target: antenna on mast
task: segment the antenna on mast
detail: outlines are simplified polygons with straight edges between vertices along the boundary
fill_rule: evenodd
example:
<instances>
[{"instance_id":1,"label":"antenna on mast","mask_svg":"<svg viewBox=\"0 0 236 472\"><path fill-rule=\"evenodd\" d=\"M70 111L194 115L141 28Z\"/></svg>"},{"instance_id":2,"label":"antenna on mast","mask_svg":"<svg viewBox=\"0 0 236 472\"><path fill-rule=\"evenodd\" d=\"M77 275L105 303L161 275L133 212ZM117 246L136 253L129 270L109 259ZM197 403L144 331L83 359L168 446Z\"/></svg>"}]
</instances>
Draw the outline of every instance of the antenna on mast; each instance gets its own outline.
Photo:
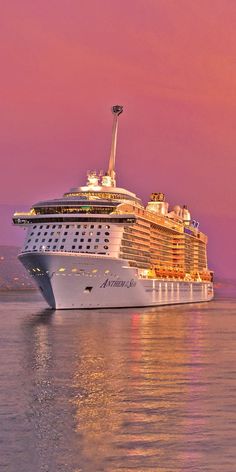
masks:
<instances>
[{"instance_id":1,"label":"antenna on mast","mask_svg":"<svg viewBox=\"0 0 236 472\"><path fill-rule=\"evenodd\" d=\"M112 107L112 112L114 116L113 120L112 135L111 149L110 154L109 165L108 169L107 176L110 177L110 185L112 186L116 186L115 173L115 167L116 147L117 141L118 121L118 117L123 111L123 106L117 105L116 105Z\"/></svg>"}]
</instances>

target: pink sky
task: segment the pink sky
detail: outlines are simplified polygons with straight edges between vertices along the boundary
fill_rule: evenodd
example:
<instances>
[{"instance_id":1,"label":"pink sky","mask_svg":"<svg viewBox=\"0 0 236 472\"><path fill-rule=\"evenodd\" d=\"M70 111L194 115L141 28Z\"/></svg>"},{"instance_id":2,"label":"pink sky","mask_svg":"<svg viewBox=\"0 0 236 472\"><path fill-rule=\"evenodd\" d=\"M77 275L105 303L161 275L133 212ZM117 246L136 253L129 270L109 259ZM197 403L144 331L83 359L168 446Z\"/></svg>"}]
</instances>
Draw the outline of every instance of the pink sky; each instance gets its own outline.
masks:
<instances>
[{"instance_id":1,"label":"pink sky","mask_svg":"<svg viewBox=\"0 0 236 472\"><path fill-rule=\"evenodd\" d=\"M29 0L12 0L1 6L0 29L0 105L0 141L1 163L0 202L20 209L40 199L59 196L70 187L84 183L87 168L106 169L110 146L111 120L110 106L118 102L126 108L120 119L117 164L118 184L136 192L146 201L151 191L164 191L171 204L188 204L194 218L200 220L202 230L208 234L210 263L219 275L234 277L236 262L235 236L236 174L236 0L120 0L116 2L109 0L43 0L36 2Z\"/></svg>"}]
</instances>

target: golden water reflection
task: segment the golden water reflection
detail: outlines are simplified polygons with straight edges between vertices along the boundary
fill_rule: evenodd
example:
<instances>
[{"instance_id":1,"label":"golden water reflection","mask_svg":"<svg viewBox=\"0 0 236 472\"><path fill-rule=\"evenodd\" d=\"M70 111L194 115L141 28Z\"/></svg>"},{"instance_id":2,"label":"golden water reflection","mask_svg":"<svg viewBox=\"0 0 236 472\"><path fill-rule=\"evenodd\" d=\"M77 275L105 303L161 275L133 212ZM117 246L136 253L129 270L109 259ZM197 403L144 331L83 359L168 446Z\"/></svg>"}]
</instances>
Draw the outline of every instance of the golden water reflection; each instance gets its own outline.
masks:
<instances>
[{"instance_id":1,"label":"golden water reflection","mask_svg":"<svg viewBox=\"0 0 236 472\"><path fill-rule=\"evenodd\" d=\"M201 447L193 448L185 445L191 435L198 430L204 429L206 419L201 409L200 398L208 388L204 381L204 351L206 347L206 339L201 332L205 322L200 312L196 311L194 318L186 316L178 316L178 308L175 312L166 308L157 312L153 310L129 311L122 316L106 312L102 319L98 316L94 318L84 339L83 330L78 332L78 357L73 382L73 386L79 393L72 401L76 409L76 430L83 435L83 455L89 462L91 470L98 470L102 463L107 465L107 470L120 470L125 459L127 472L131 467L141 471L143 467L161 471L172 448L174 455L175 471L179 470L190 461L198 462L201 458ZM176 466L176 460L180 462L181 466Z\"/></svg>"}]
</instances>

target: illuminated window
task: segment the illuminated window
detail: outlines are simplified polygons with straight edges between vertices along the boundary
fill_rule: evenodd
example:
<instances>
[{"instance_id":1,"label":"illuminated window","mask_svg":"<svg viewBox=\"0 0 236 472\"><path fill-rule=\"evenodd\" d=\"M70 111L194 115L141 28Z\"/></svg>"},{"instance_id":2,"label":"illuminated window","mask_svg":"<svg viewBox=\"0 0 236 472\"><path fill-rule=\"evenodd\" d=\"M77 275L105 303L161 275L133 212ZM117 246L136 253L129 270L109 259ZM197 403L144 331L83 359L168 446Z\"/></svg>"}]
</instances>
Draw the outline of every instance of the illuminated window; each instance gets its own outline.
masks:
<instances>
[{"instance_id":1,"label":"illuminated window","mask_svg":"<svg viewBox=\"0 0 236 472\"><path fill-rule=\"evenodd\" d=\"M64 272L66 269L62 267L62 268L59 269L59 272Z\"/></svg>"},{"instance_id":2,"label":"illuminated window","mask_svg":"<svg viewBox=\"0 0 236 472\"><path fill-rule=\"evenodd\" d=\"M89 232L89 235L92 236L93 234L93 232Z\"/></svg>"},{"instance_id":3,"label":"illuminated window","mask_svg":"<svg viewBox=\"0 0 236 472\"><path fill-rule=\"evenodd\" d=\"M108 229L111 227L108 225L106 225L105 228Z\"/></svg>"},{"instance_id":4,"label":"illuminated window","mask_svg":"<svg viewBox=\"0 0 236 472\"><path fill-rule=\"evenodd\" d=\"M73 272L77 272L77 268L72 268L71 272L72 271Z\"/></svg>"},{"instance_id":5,"label":"illuminated window","mask_svg":"<svg viewBox=\"0 0 236 472\"><path fill-rule=\"evenodd\" d=\"M107 271L106 269L104 273L106 274L110 273L110 270L107 269Z\"/></svg>"}]
</instances>

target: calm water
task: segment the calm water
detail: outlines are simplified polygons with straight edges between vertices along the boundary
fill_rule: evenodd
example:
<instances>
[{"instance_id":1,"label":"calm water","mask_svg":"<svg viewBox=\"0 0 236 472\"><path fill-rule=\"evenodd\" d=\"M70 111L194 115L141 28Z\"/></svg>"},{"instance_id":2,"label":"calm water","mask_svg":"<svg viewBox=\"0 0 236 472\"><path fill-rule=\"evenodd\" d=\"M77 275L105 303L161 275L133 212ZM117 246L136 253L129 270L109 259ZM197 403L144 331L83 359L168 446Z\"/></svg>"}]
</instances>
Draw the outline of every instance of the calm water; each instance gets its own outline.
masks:
<instances>
[{"instance_id":1,"label":"calm water","mask_svg":"<svg viewBox=\"0 0 236 472\"><path fill-rule=\"evenodd\" d=\"M219 299L211 303L153 309L135 309L91 311L67 311L49 312L37 294L1 295L0 320L0 470L5 472L138 472L179 472L188 471L236 472L236 299Z\"/></svg>"}]
</instances>

